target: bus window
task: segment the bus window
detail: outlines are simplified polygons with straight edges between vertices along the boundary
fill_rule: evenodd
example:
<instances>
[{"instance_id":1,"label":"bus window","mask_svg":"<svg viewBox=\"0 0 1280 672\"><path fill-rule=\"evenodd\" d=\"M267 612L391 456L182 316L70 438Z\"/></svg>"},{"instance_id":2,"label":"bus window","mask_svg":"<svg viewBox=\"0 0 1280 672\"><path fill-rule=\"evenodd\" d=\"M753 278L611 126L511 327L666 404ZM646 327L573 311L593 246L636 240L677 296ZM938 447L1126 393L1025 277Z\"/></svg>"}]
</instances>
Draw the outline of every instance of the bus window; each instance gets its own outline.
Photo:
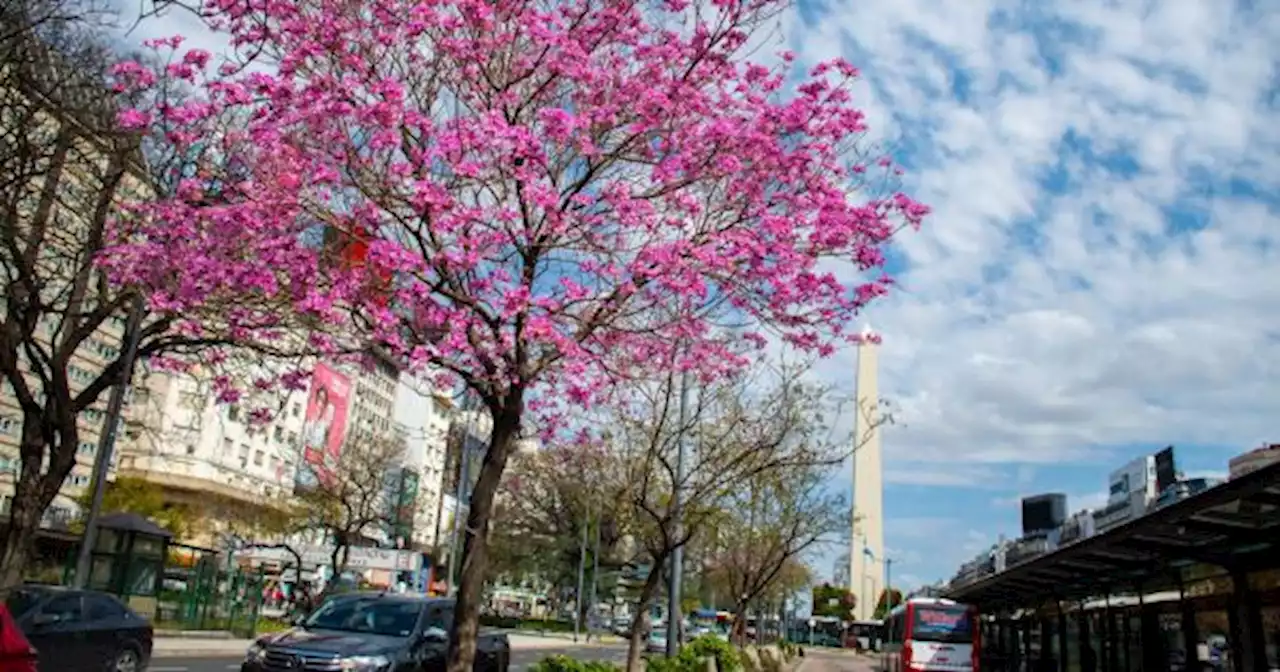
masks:
<instances>
[{"instance_id":1,"label":"bus window","mask_svg":"<svg viewBox=\"0 0 1280 672\"><path fill-rule=\"evenodd\" d=\"M958 644L971 643L973 639L971 612L963 606L925 605L915 605L912 627L912 640Z\"/></svg>"}]
</instances>

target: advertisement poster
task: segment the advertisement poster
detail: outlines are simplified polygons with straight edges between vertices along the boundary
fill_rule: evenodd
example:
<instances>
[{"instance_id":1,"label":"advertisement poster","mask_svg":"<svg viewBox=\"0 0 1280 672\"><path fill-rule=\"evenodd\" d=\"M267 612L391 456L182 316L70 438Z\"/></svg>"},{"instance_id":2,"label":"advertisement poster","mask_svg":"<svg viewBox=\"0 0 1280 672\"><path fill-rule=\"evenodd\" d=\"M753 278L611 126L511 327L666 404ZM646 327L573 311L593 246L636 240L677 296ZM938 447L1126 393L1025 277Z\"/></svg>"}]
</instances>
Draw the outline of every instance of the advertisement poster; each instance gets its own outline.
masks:
<instances>
[{"instance_id":1,"label":"advertisement poster","mask_svg":"<svg viewBox=\"0 0 1280 672\"><path fill-rule=\"evenodd\" d=\"M352 387L348 378L324 363L319 363L315 369L306 407L303 432L303 464L299 474L299 487L307 487L331 483L336 472L344 438Z\"/></svg>"}]
</instances>

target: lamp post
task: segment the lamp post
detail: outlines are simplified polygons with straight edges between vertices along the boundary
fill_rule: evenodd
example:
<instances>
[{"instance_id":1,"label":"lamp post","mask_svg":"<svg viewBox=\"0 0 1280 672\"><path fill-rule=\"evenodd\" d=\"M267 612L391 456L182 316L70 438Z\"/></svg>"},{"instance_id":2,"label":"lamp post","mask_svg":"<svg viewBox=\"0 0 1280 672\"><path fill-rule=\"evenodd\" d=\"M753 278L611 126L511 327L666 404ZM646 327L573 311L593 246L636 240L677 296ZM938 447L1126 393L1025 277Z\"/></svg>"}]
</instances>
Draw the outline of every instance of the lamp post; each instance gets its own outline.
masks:
<instances>
[{"instance_id":1,"label":"lamp post","mask_svg":"<svg viewBox=\"0 0 1280 672\"><path fill-rule=\"evenodd\" d=\"M678 406L679 432L675 473L672 496L672 509L674 513L674 538L680 539L683 533L682 516L682 494L685 476L686 442L686 425L688 413L689 377L687 370L681 373L679 408ZM683 546L678 546L672 554L671 565L671 579L668 600L668 612L666 653L668 657L674 657L678 654L680 646L679 642L681 613L681 600L683 561Z\"/></svg>"},{"instance_id":2,"label":"lamp post","mask_svg":"<svg viewBox=\"0 0 1280 672\"><path fill-rule=\"evenodd\" d=\"M103 428L95 458L90 506L85 519L85 528L78 554L73 584L77 588L87 587L91 570L92 554L98 534L98 521L101 511L111 459L121 419L125 396L128 392L141 335L141 324L145 310L143 297L135 297L122 338L124 347L120 361L121 370L118 383L114 386L109 397Z\"/></svg>"}]
</instances>

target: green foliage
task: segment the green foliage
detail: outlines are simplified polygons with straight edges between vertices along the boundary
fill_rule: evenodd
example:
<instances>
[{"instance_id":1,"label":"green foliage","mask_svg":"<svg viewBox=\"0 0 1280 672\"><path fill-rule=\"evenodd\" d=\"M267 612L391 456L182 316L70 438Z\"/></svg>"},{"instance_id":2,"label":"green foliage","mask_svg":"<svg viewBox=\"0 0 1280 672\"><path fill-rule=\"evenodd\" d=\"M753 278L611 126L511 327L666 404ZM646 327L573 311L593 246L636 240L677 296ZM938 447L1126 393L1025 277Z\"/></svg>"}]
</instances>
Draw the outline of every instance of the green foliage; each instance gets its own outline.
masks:
<instances>
[{"instance_id":1,"label":"green foliage","mask_svg":"<svg viewBox=\"0 0 1280 672\"><path fill-rule=\"evenodd\" d=\"M874 619L883 619L888 613L891 607L899 605L903 603L903 596L900 590L890 588L885 590L880 594L873 616Z\"/></svg>"},{"instance_id":2,"label":"green foliage","mask_svg":"<svg viewBox=\"0 0 1280 672\"><path fill-rule=\"evenodd\" d=\"M785 659L789 660L795 656L797 652L797 648L796 644L788 640L783 640L780 644L780 649Z\"/></svg>"},{"instance_id":3,"label":"green foliage","mask_svg":"<svg viewBox=\"0 0 1280 672\"><path fill-rule=\"evenodd\" d=\"M611 663L602 661L582 661L563 655L553 655L547 657L531 666L530 672L620 672L621 668Z\"/></svg>"},{"instance_id":4,"label":"green foliage","mask_svg":"<svg viewBox=\"0 0 1280 672\"><path fill-rule=\"evenodd\" d=\"M181 540L189 534L197 516L186 506L165 501L163 491L158 486L141 478L122 476L108 483L104 493L101 510L103 514L116 513L135 513L153 521L173 534L175 540ZM84 511L88 509L93 490L86 488L77 501Z\"/></svg>"},{"instance_id":5,"label":"green foliage","mask_svg":"<svg viewBox=\"0 0 1280 672\"><path fill-rule=\"evenodd\" d=\"M744 650L738 650L738 656L743 668L744 672L761 672L757 663L757 659L753 657L747 650L743 649Z\"/></svg>"},{"instance_id":6,"label":"green foliage","mask_svg":"<svg viewBox=\"0 0 1280 672\"><path fill-rule=\"evenodd\" d=\"M857 598L852 592L840 587L823 584L812 589L812 612L814 616L829 617L848 619L857 603Z\"/></svg>"},{"instance_id":7,"label":"green foliage","mask_svg":"<svg viewBox=\"0 0 1280 672\"><path fill-rule=\"evenodd\" d=\"M678 655L673 658L657 656L649 658L646 665L646 672L704 672L706 668L705 659L715 658L718 672L738 672L740 668L739 651L728 642L712 635L703 635L692 640L683 646Z\"/></svg>"},{"instance_id":8,"label":"green foliage","mask_svg":"<svg viewBox=\"0 0 1280 672\"><path fill-rule=\"evenodd\" d=\"M686 659L682 656L678 656L674 658L668 658L664 656L653 656L646 659L646 672L699 672L699 668L695 666L698 662Z\"/></svg>"},{"instance_id":9,"label":"green foliage","mask_svg":"<svg viewBox=\"0 0 1280 672\"><path fill-rule=\"evenodd\" d=\"M704 635L694 639L686 645L681 652L682 656L688 653L699 660L710 657L715 659L718 672L738 672L740 664L736 648L726 640L710 635Z\"/></svg>"}]
</instances>

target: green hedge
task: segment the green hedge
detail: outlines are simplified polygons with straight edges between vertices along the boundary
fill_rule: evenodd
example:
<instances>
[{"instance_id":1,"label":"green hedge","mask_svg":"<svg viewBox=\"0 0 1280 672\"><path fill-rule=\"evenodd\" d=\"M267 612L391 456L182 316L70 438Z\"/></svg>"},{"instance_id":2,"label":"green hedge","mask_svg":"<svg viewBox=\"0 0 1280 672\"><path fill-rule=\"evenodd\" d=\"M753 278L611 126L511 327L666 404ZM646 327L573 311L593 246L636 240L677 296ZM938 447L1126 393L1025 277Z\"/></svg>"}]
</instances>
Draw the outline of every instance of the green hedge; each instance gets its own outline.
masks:
<instances>
[{"instance_id":1,"label":"green hedge","mask_svg":"<svg viewBox=\"0 0 1280 672\"><path fill-rule=\"evenodd\" d=\"M673 658L654 656L647 659L645 672L706 672L705 658L715 658L718 672L739 672L743 667L737 649L728 642L714 635L704 635L689 642L682 647L679 654Z\"/></svg>"},{"instance_id":2,"label":"green hedge","mask_svg":"<svg viewBox=\"0 0 1280 672\"><path fill-rule=\"evenodd\" d=\"M612 663L601 661L582 661L563 655L552 655L532 665L529 672L619 672L622 668Z\"/></svg>"}]
</instances>

